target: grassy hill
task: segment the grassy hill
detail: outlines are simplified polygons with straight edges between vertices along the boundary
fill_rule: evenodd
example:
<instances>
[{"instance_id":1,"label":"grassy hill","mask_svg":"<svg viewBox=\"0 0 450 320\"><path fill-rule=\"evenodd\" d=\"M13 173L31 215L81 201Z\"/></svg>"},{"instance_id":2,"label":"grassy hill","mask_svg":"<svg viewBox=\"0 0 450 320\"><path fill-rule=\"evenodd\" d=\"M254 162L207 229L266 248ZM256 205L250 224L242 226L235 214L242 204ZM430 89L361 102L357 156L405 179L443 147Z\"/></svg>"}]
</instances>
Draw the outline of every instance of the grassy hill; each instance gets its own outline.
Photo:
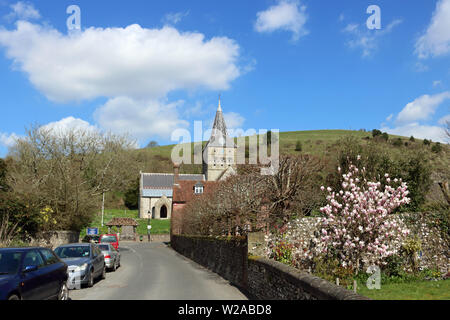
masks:
<instances>
[{"instance_id":1,"label":"grassy hill","mask_svg":"<svg viewBox=\"0 0 450 320\"><path fill-rule=\"evenodd\" d=\"M428 145L424 145L423 140L417 139L410 141L410 137L403 137L390 135L388 142L378 137L374 139L371 132L343 130L317 130L315 131L306 131L284 132L280 132L280 154L300 154L296 150L297 142L301 143L302 154L309 154L318 156L332 160L336 155L336 143L340 140L345 138L352 137L360 141L362 145L366 145L374 141L381 146L383 151L388 152L393 158L401 158L407 153L416 153L424 151L429 157L434 174L450 180L450 149L449 145L442 144L442 151L439 153L432 152L432 147L435 143ZM133 150L130 155L137 163L136 175L137 179L139 170L143 172L168 173L173 172L173 165L171 159L171 153L174 145L162 146ZM107 208L123 208L123 192L107 193ZM179 171L182 173L202 173L202 166L193 164L189 165L183 164ZM401 139L401 143L396 145L393 144L397 139ZM191 143L191 152L193 156L194 147ZM207 143L203 141L203 146Z\"/></svg>"},{"instance_id":2,"label":"grassy hill","mask_svg":"<svg viewBox=\"0 0 450 320\"><path fill-rule=\"evenodd\" d=\"M280 154L298 154L299 152L295 150L298 140L302 146L302 153L323 156L330 156L333 152L333 147L336 142L342 138L351 137L358 139L363 143L368 143L372 140L372 136L371 132L343 130L319 130L315 131L306 131L284 132L280 132ZM450 149L448 145L442 145L443 151L438 154L431 153L431 146L423 145L423 140L417 139L412 143L409 137L403 137L390 135L387 142L378 139L378 142L384 146L393 156L399 156L406 151L411 151L415 152L423 150L429 152L432 162L436 168L446 168L450 167ZM174 145L142 149L134 151L137 159L140 163L143 172L172 172L171 152ZM201 165L184 165L181 172L188 173L201 173ZM402 146L394 146L393 142L401 138ZM191 149L193 155L193 143Z\"/></svg>"}]
</instances>

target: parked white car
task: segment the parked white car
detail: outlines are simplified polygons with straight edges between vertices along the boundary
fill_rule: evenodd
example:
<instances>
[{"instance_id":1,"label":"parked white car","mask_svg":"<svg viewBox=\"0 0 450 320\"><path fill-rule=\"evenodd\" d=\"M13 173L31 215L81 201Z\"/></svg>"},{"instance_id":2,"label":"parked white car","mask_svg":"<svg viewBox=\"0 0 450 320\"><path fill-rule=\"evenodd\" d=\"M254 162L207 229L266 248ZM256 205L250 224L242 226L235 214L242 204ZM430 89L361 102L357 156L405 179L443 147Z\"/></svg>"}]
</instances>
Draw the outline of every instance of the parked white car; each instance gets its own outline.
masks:
<instances>
[{"instance_id":1,"label":"parked white car","mask_svg":"<svg viewBox=\"0 0 450 320\"><path fill-rule=\"evenodd\" d=\"M117 268L120 267L120 255L119 251L114 248L111 244L107 243L99 243L98 246L104 255L105 265L109 270L116 271Z\"/></svg>"}]
</instances>

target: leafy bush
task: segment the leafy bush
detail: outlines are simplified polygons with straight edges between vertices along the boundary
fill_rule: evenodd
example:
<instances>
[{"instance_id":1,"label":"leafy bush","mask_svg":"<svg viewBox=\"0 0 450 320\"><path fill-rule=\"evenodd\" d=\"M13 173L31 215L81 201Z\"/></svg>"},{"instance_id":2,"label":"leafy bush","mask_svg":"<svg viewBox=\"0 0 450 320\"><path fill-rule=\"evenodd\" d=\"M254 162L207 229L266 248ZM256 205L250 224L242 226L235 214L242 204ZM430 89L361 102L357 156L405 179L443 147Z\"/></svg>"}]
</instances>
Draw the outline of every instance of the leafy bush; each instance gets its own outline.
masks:
<instances>
[{"instance_id":1,"label":"leafy bush","mask_svg":"<svg viewBox=\"0 0 450 320\"><path fill-rule=\"evenodd\" d=\"M271 258L272 258L276 261L289 265L293 265L293 245L285 241L281 241L276 243L274 247L272 247L272 251Z\"/></svg>"},{"instance_id":2,"label":"leafy bush","mask_svg":"<svg viewBox=\"0 0 450 320\"><path fill-rule=\"evenodd\" d=\"M297 141L296 144L295 151L300 152L302 151L302 145L301 141Z\"/></svg>"},{"instance_id":3,"label":"leafy bush","mask_svg":"<svg viewBox=\"0 0 450 320\"><path fill-rule=\"evenodd\" d=\"M381 136L382 134L382 132L381 131L377 129L373 129L372 132L372 136L374 137Z\"/></svg>"},{"instance_id":4,"label":"leafy bush","mask_svg":"<svg viewBox=\"0 0 450 320\"><path fill-rule=\"evenodd\" d=\"M431 151L435 153L439 153L442 152L442 145L438 142L436 143L432 146Z\"/></svg>"},{"instance_id":5,"label":"leafy bush","mask_svg":"<svg viewBox=\"0 0 450 320\"><path fill-rule=\"evenodd\" d=\"M402 139L400 138L398 138L394 140L392 144L396 147L399 147L403 145Z\"/></svg>"},{"instance_id":6,"label":"leafy bush","mask_svg":"<svg viewBox=\"0 0 450 320\"><path fill-rule=\"evenodd\" d=\"M412 142L415 142L415 140L414 136L411 136L409 140Z\"/></svg>"},{"instance_id":7,"label":"leafy bush","mask_svg":"<svg viewBox=\"0 0 450 320\"><path fill-rule=\"evenodd\" d=\"M424 139L423 142L423 144L428 146L429 145L431 144L431 141L426 139Z\"/></svg>"}]
</instances>

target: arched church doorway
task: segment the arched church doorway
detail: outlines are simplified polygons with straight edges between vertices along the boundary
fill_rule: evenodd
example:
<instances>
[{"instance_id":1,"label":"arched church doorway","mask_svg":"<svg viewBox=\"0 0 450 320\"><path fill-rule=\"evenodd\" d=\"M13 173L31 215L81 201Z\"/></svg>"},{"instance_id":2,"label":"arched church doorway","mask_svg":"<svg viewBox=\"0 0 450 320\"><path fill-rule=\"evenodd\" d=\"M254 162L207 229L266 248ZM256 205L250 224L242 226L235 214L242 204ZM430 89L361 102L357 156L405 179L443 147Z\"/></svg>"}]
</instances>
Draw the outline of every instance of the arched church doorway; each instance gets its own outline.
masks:
<instances>
[{"instance_id":1,"label":"arched church doorway","mask_svg":"<svg viewBox=\"0 0 450 320\"><path fill-rule=\"evenodd\" d=\"M155 219L155 207L153 207L152 210L152 219Z\"/></svg>"},{"instance_id":2,"label":"arched church doorway","mask_svg":"<svg viewBox=\"0 0 450 320\"><path fill-rule=\"evenodd\" d=\"M166 219L167 217L167 207L164 205L163 205L160 210L160 218L162 219Z\"/></svg>"}]
</instances>

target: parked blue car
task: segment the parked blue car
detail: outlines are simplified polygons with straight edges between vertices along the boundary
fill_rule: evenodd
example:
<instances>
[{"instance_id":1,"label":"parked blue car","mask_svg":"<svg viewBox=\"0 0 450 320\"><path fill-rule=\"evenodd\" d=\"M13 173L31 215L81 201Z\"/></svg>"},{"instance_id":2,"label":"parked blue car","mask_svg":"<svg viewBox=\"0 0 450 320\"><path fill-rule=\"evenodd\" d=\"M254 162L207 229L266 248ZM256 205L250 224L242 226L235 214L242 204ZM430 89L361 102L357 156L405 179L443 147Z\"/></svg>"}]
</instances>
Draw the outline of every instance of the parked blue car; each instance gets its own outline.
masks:
<instances>
[{"instance_id":1,"label":"parked blue car","mask_svg":"<svg viewBox=\"0 0 450 320\"><path fill-rule=\"evenodd\" d=\"M45 248L6 248L0 250L0 300L40 300L53 299L68 300L67 273L67 265L56 256L52 250Z\"/></svg>"},{"instance_id":2,"label":"parked blue car","mask_svg":"<svg viewBox=\"0 0 450 320\"><path fill-rule=\"evenodd\" d=\"M68 279L67 284L70 289L80 288L82 284L87 286L92 287L96 278L106 279L106 268L104 256L103 254L97 245L92 243L75 243L61 246L55 249L56 255L68 265Z\"/></svg>"}]
</instances>

